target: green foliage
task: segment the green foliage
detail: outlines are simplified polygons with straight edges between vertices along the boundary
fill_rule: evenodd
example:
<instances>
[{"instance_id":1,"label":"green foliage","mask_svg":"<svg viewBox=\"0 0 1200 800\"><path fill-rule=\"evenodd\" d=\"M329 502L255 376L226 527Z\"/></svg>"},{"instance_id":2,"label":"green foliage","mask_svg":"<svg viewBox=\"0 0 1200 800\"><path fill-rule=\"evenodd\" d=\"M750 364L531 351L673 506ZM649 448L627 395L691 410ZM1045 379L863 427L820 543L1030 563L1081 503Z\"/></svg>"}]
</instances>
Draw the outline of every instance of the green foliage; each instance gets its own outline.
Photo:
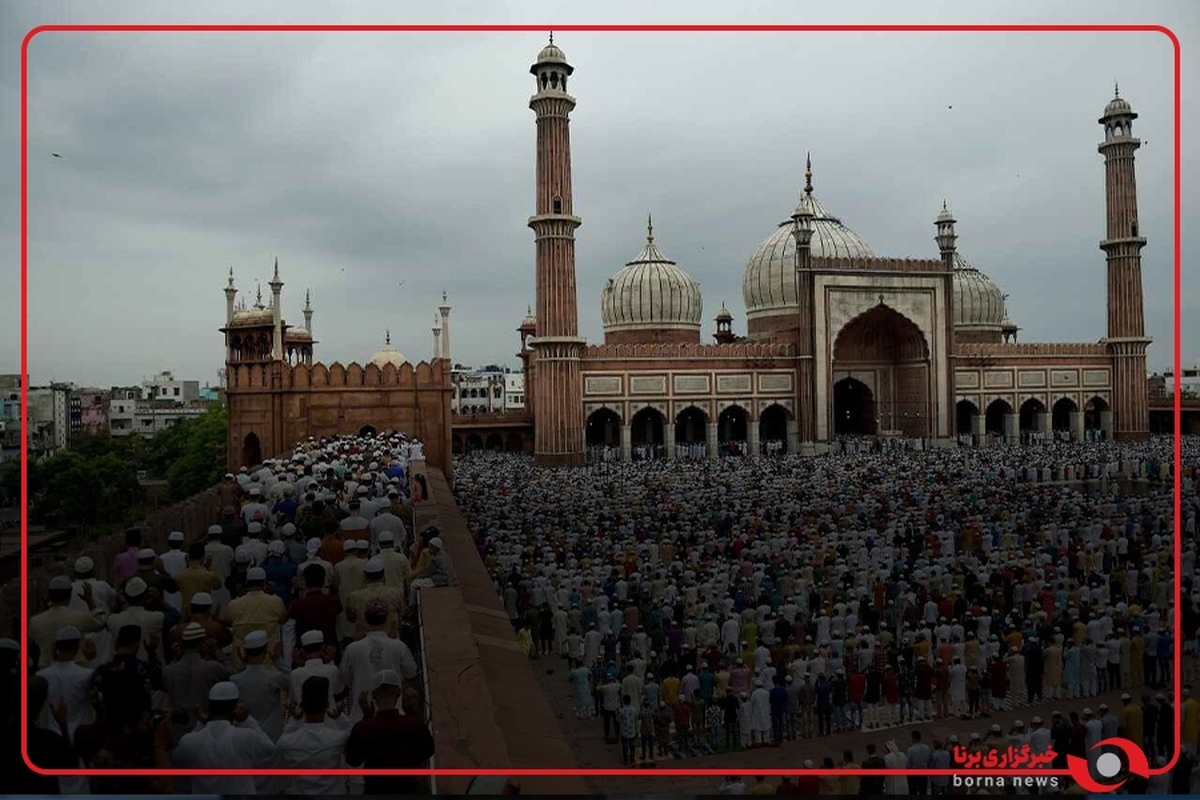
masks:
<instances>
[{"instance_id":1,"label":"green foliage","mask_svg":"<svg viewBox=\"0 0 1200 800\"><path fill-rule=\"evenodd\" d=\"M172 500L179 500L203 491L219 481L226 468L224 451L228 430L228 418L226 410L221 407L212 407L202 415L162 432L155 440L171 435L170 439L164 440L164 450L169 443L173 457L165 472Z\"/></svg>"},{"instance_id":2,"label":"green foliage","mask_svg":"<svg viewBox=\"0 0 1200 800\"><path fill-rule=\"evenodd\" d=\"M72 440L71 447L46 460L29 463L29 492L31 517L59 524L77 523L89 526L127 522L143 496L137 473L144 471L152 477L165 477L172 502L202 491L218 482L225 469L224 456L228 419L225 409L213 406L200 416L183 421L161 432L150 443L136 435L114 437L107 433L81 433ZM13 462L0 471L0 487L19 497L19 462Z\"/></svg>"}]
</instances>

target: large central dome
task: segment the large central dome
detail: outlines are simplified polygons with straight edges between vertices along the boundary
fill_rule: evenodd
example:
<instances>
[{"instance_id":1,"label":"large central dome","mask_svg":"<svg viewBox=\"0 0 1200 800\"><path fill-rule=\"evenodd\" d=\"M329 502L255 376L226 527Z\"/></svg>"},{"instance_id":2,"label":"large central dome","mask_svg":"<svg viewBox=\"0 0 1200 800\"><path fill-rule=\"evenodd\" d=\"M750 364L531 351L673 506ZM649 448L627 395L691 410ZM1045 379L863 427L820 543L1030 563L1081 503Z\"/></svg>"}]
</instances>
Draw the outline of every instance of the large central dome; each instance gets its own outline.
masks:
<instances>
[{"instance_id":1,"label":"large central dome","mask_svg":"<svg viewBox=\"0 0 1200 800\"><path fill-rule=\"evenodd\" d=\"M648 225L647 243L640 252L611 278L602 292L601 313L607 342L653 341L658 342L698 342L702 315L702 300L699 283L664 254L654 242L653 229Z\"/></svg>"},{"instance_id":2,"label":"large central dome","mask_svg":"<svg viewBox=\"0 0 1200 800\"><path fill-rule=\"evenodd\" d=\"M792 231L792 220L780 222L776 231L760 245L745 267L743 283L743 294L748 320L794 310L797 306L796 283L796 246ZM875 254L856 232L843 225L840 219L829 214L812 193L810 169L806 174L807 182L805 189L813 214L811 248L811 257L874 258Z\"/></svg>"}]
</instances>

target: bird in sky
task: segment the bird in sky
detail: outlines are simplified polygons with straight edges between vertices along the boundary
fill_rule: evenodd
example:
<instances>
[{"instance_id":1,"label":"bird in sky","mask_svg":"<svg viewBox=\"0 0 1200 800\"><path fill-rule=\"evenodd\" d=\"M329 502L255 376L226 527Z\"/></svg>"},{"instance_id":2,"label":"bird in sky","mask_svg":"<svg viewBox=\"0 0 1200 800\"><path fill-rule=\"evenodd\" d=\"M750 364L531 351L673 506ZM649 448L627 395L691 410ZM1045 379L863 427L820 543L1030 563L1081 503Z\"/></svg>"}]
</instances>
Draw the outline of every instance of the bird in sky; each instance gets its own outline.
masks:
<instances>
[{"instance_id":1,"label":"bird in sky","mask_svg":"<svg viewBox=\"0 0 1200 800\"><path fill-rule=\"evenodd\" d=\"M56 153L52 153L52 156L56 158L60 158L61 160L62 156L60 154Z\"/></svg>"}]
</instances>

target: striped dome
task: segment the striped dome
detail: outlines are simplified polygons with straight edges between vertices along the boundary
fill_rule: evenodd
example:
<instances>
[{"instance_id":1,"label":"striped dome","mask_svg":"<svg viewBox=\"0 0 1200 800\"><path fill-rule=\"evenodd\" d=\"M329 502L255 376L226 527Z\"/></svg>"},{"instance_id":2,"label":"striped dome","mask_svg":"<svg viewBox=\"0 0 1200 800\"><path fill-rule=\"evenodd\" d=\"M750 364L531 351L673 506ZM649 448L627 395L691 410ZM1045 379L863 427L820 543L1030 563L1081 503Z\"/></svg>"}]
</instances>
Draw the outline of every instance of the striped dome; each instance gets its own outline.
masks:
<instances>
[{"instance_id":1,"label":"striped dome","mask_svg":"<svg viewBox=\"0 0 1200 800\"><path fill-rule=\"evenodd\" d=\"M955 270L953 276L954 298L954 323L956 330L992 331L999 333L1006 318L1005 300L1003 292L990 278L967 261L957 250L955 256Z\"/></svg>"},{"instance_id":2,"label":"striped dome","mask_svg":"<svg viewBox=\"0 0 1200 800\"><path fill-rule=\"evenodd\" d=\"M793 224L790 219L780 223L776 231L760 245L745 267L743 282L743 294L748 320L793 309L797 306L796 285L796 246L792 231ZM808 200L813 215L812 222L811 257L874 258L875 254L857 233L842 224L841 220L829 214L815 196L809 195Z\"/></svg>"},{"instance_id":3,"label":"striped dome","mask_svg":"<svg viewBox=\"0 0 1200 800\"><path fill-rule=\"evenodd\" d=\"M606 333L628 330L671 329L695 330L699 334L702 312L702 299L699 284L656 246L651 227L644 248L611 278L602 292L601 303L601 315Z\"/></svg>"}]
</instances>

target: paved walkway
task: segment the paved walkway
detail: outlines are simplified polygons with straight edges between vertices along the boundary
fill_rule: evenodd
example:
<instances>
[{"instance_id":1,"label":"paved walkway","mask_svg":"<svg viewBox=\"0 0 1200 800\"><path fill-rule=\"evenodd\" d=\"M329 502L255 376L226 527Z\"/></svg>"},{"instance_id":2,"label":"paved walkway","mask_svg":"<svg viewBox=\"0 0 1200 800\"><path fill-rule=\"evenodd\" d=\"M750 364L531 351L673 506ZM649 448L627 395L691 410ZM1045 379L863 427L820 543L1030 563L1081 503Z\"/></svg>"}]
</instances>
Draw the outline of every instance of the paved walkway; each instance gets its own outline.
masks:
<instances>
[{"instance_id":1,"label":"paved walkway","mask_svg":"<svg viewBox=\"0 0 1200 800\"><path fill-rule=\"evenodd\" d=\"M1119 710L1121 690L1088 699L1049 701L973 720L949 719L871 731L845 732L818 739L784 742L781 746L746 750L692 758L659 760L659 766L673 768L726 769L751 777L756 769L800 768L805 759L812 759L818 766L826 756L840 764L842 752L850 748L858 764L865 756L865 745L871 741L883 755L887 741L894 739L903 750L911 743L910 732L919 728L926 742L956 734L964 744L974 732L986 734L992 724L999 723L1006 734L1018 718L1029 726L1032 717L1041 716L1049 725L1051 712L1057 710L1065 714L1106 703L1114 710ZM579 768L621 768L621 746L604 742L602 722L598 719L582 721L575 718L565 662L551 655L531 662L557 715L565 738L575 753ZM590 777L586 779L595 793L630 795L659 794L714 794L722 779L709 776L683 777L655 775L653 766L646 766L646 777Z\"/></svg>"}]
</instances>

